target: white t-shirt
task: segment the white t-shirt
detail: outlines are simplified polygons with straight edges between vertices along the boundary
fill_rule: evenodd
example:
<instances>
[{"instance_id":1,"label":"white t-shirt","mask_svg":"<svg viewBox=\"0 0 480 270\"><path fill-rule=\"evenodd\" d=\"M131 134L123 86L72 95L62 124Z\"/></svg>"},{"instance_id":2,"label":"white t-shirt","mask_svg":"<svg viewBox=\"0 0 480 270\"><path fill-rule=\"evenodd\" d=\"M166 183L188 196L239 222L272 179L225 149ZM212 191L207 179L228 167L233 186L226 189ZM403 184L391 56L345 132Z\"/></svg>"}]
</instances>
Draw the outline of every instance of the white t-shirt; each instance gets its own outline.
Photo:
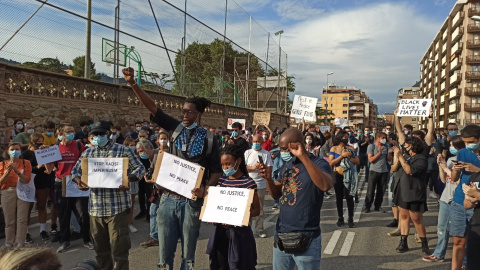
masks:
<instances>
[{"instance_id":1,"label":"white t-shirt","mask_svg":"<svg viewBox=\"0 0 480 270\"><path fill-rule=\"evenodd\" d=\"M446 176L446 180L445 187L441 195L440 200L449 203L453 200L453 196L456 189L459 181L457 182L452 181L451 177L447 175ZM446 163L447 167L451 170L453 170L454 163L452 162L457 160L457 156L452 156L454 157L449 158Z\"/></svg>"},{"instance_id":2,"label":"white t-shirt","mask_svg":"<svg viewBox=\"0 0 480 270\"><path fill-rule=\"evenodd\" d=\"M263 149L256 151L254 149L250 149L245 152L245 157L246 165L248 166L252 166L259 162L258 156L262 156L264 164L268 167L273 167L273 163L269 152ZM266 180L260 176L259 172L258 170L254 170L249 172L249 176L254 180L257 185L257 189L265 189L266 187Z\"/></svg>"}]
</instances>

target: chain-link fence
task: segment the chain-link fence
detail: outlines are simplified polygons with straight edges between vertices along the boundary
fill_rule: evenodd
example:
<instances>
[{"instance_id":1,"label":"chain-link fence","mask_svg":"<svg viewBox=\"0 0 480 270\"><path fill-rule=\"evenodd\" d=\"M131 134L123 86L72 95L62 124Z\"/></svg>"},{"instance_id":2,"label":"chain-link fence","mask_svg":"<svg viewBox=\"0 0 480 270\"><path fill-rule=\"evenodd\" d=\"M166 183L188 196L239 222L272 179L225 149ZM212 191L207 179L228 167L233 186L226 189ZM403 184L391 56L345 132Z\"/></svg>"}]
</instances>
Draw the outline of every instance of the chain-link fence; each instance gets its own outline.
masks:
<instances>
[{"instance_id":1,"label":"chain-link fence","mask_svg":"<svg viewBox=\"0 0 480 270\"><path fill-rule=\"evenodd\" d=\"M115 78L115 66L101 61L107 57L102 50L102 39L114 40L116 20L116 9L119 9L119 43L124 45L129 49L133 49L141 56L142 78L142 86L160 91L171 91L176 94L205 96L214 101L232 104L236 101L239 106L256 107L258 94L257 77L277 75L280 69L282 77L286 74L287 61L285 52L281 51L280 68L278 37L264 29L252 16L233 0L132 0L128 1L106 0L92 0L91 49L91 59L97 74L101 74L100 79L105 81L122 83L121 74ZM26 62L38 63L41 59L48 58L58 59L64 70L74 65L73 59L85 55L86 47L87 0L16 0L0 2L0 47L12 38L0 52L0 58L24 64ZM43 6L20 31L16 32L19 28L43 3ZM138 69L132 58L127 57L126 65ZM284 96L279 99L284 102ZM284 88L281 93L287 92Z\"/></svg>"}]
</instances>

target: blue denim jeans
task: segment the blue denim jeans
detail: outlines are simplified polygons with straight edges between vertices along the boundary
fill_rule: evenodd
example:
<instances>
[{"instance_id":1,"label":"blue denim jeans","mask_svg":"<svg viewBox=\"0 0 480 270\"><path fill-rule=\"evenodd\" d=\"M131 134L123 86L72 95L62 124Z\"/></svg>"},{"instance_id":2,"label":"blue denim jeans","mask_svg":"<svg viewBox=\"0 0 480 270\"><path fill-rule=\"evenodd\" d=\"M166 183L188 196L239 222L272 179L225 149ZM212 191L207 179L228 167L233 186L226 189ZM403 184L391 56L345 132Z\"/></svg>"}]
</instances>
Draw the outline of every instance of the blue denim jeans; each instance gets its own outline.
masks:
<instances>
[{"instance_id":1,"label":"blue denim jeans","mask_svg":"<svg viewBox=\"0 0 480 270\"><path fill-rule=\"evenodd\" d=\"M193 269L194 264L196 247L201 223L199 217L203 201L202 199L197 199L197 201L176 199L167 194L162 194L157 212L158 235L159 243L159 260L158 269L168 269L173 270L175 253L178 240L180 237L182 248L182 259L181 270L188 270Z\"/></svg>"},{"instance_id":2,"label":"blue denim jeans","mask_svg":"<svg viewBox=\"0 0 480 270\"><path fill-rule=\"evenodd\" d=\"M314 239L313 239L308 249L304 252L300 254L289 254L279 250L278 248L273 247L273 270L294 270L296 264L298 270L320 270L321 254L321 235Z\"/></svg>"},{"instance_id":3,"label":"blue denim jeans","mask_svg":"<svg viewBox=\"0 0 480 270\"><path fill-rule=\"evenodd\" d=\"M159 204L154 202L152 203L151 203L149 211L150 219L150 237L153 239L158 241L158 235L157 216L157 211L159 207Z\"/></svg>"},{"instance_id":4,"label":"blue denim jeans","mask_svg":"<svg viewBox=\"0 0 480 270\"><path fill-rule=\"evenodd\" d=\"M446 253L449 239L449 234L450 212L450 204L440 200L439 205L438 219L437 232L438 242L434 251L433 255L440 258L444 258Z\"/></svg>"}]
</instances>

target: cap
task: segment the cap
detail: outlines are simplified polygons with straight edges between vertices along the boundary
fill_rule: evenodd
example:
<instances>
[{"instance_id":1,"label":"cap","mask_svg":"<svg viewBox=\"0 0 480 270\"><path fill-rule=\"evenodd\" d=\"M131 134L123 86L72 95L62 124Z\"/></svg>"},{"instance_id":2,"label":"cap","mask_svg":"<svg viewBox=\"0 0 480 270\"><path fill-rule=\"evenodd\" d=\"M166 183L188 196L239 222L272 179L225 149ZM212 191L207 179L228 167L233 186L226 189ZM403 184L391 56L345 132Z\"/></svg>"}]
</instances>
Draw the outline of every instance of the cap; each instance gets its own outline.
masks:
<instances>
[{"instance_id":1,"label":"cap","mask_svg":"<svg viewBox=\"0 0 480 270\"><path fill-rule=\"evenodd\" d=\"M93 124L90 132L88 133L91 134L103 134L107 133L110 129L111 126L109 122L101 120L94 123Z\"/></svg>"}]
</instances>

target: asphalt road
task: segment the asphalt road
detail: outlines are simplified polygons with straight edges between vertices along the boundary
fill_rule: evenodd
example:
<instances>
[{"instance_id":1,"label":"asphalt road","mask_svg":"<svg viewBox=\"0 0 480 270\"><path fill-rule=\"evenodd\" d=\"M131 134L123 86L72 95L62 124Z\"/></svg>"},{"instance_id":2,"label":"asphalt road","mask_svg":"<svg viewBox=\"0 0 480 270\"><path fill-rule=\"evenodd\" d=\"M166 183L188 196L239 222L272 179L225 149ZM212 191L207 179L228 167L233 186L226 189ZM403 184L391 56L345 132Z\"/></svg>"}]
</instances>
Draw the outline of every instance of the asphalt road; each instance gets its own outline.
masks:
<instances>
[{"instance_id":1,"label":"asphalt road","mask_svg":"<svg viewBox=\"0 0 480 270\"><path fill-rule=\"evenodd\" d=\"M337 217L334 196L324 201L321 216L322 242L322 269L433 269L437 270L450 269L452 241L450 241L445 263L432 263L422 261L421 244L415 242L413 235L415 231L412 225L408 242L411 251L402 254L396 253L395 249L398 245L399 237L390 237L386 235L392 229L385 227L393 218L390 208L386 207L386 213L377 212L361 213L366 185L360 176L361 197L360 201L356 206L355 218L356 224L355 228L341 227L336 227ZM158 247L143 248L138 245L148 238L149 224L144 220L134 221L135 226L140 230L136 233L131 233L132 247L130 251L130 269L155 269L158 261ZM272 269L272 250L273 236L278 210L272 210L273 200L267 194L265 206L266 228L267 238L256 238L258 258L257 269ZM72 247L60 256L64 269L71 269L80 261L86 259L94 259L95 252L84 248L82 240L71 241ZM195 269L208 269L208 257L205 252L211 228L209 224L202 224L196 252ZM427 228L427 236L432 253L436 243L436 229L438 208L436 200L428 199L429 211L425 213L425 221ZM29 229L36 246L47 246L57 249L60 244L41 241L38 232L38 224L32 224ZM180 242L177 247L175 261L175 269L179 269L181 261ZM139 211L138 203L135 207L135 214ZM385 196L384 205L388 202ZM0 242L3 245L4 238Z\"/></svg>"}]
</instances>

